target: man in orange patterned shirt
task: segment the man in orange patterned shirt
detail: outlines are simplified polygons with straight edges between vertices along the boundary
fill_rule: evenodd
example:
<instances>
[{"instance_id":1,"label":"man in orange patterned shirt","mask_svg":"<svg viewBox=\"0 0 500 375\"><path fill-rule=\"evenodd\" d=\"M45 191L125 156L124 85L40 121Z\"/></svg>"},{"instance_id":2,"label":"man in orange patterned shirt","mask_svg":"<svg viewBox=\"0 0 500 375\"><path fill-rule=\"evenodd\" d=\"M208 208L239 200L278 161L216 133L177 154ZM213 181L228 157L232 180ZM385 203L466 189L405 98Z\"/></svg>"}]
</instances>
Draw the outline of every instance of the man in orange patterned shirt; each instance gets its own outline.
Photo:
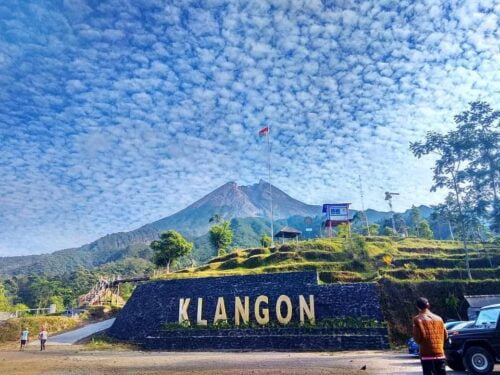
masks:
<instances>
[{"instance_id":1,"label":"man in orange patterned shirt","mask_svg":"<svg viewBox=\"0 0 500 375\"><path fill-rule=\"evenodd\" d=\"M421 297L415 302L420 313L413 318L413 337L420 347L420 358L424 375L446 375L446 368L444 349L444 344L448 337L442 318L433 313L429 310L430 306L429 301L425 298Z\"/></svg>"}]
</instances>

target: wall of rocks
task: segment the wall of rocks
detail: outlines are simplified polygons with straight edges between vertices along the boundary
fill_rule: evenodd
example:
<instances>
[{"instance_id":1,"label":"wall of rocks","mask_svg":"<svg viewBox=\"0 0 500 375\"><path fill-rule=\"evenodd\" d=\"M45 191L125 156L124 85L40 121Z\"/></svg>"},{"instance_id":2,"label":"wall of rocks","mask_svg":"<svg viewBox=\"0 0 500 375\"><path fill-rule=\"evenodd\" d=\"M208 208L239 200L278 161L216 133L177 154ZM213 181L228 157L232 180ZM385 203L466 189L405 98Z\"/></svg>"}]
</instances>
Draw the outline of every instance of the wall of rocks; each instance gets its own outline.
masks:
<instances>
[{"instance_id":1,"label":"wall of rocks","mask_svg":"<svg viewBox=\"0 0 500 375\"><path fill-rule=\"evenodd\" d=\"M329 328L300 327L299 295L309 302L309 296L314 295L315 319L317 323L330 319L346 318L383 320L379 302L376 284L368 283L338 284L318 285L317 272L292 272L258 275L215 277L154 281L138 286L108 333L116 338L133 342L152 349L183 350L233 349L238 350L325 350L348 349L375 349L388 347L387 331L383 329L357 329L341 330ZM235 303L236 295L243 300L246 295L250 298L250 327L243 328L234 327ZM289 325L277 328L276 301L281 294L289 297L292 305L292 314ZM261 327L256 324L254 304L258 296L267 296L269 303L259 306L268 308L270 319L269 325L276 328ZM219 297L223 297L230 328L221 328L211 327ZM174 325L179 322L179 308L181 299L190 298L190 303L186 310L190 321L191 328L179 328ZM197 328L198 298L203 298L202 318L208 322L208 327ZM282 315L287 313L287 307L282 305Z\"/></svg>"}]
</instances>

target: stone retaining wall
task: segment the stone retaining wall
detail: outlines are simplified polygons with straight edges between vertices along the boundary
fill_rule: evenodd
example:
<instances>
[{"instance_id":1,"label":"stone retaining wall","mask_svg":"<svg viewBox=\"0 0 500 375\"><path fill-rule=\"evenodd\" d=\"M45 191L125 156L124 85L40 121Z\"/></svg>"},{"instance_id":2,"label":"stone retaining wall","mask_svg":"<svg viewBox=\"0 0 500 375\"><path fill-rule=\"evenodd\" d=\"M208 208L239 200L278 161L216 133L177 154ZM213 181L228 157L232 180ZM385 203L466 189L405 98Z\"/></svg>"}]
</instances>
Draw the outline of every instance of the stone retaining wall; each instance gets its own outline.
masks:
<instances>
[{"instance_id":1,"label":"stone retaining wall","mask_svg":"<svg viewBox=\"0 0 500 375\"><path fill-rule=\"evenodd\" d=\"M310 301L310 296L314 296L314 316L316 322L342 318L369 319L383 321L376 285L371 283L338 284L318 285L316 272L293 272L272 274L155 281L138 286L108 333L115 338L131 341L152 349L185 350L223 349L252 350L325 350L348 349L373 349L384 348L388 346L386 329L358 329L342 330L330 328L315 328L299 327L301 312L299 308L299 296L303 296L303 301ZM235 297L249 297L250 305L250 323L255 326L257 310L254 304L259 296L266 296L269 302L260 306L268 309L270 320L269 324L273 326L277 324L276 302L281 295L288 295L292 308L292 312L288 327L272 328L261 327L255 328L244 328L234 327ZM222 297L231 328L215 328L209 326L213 323L214 315ZM186 309L190 322L191 328L180 329L175 327L179 320L180 300L189 298L190 302ZM196 328L198 309L197 304L198 298L203 298L202 311L202 318L207 321L209 328ZM281 315L286 315L289 307L282 305Z\"/></svg>"}]
</instances>

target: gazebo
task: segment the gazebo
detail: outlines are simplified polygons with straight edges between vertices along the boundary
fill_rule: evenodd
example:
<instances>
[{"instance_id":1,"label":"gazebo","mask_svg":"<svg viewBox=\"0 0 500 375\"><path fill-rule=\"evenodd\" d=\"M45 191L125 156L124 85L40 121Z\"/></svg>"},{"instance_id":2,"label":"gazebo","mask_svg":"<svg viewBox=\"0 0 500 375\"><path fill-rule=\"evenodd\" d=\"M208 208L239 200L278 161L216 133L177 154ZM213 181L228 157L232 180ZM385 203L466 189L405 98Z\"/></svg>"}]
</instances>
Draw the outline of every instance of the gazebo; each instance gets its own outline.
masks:
<instances>
[{"instance_id":1,"label":"gazebo","mask_svg":"<svg viewBox=\"0 0 500 375\"><path fill-rule=\"evenodd\" d=\"M287 240L291 239L294 239L298 241L299 236L301 235L301 231L298 230L292 227L286 226L285 226L278 232L273 236L277 239L281 239L283 244L284 243L286 238Z\"/></svg>"}]
</instances>

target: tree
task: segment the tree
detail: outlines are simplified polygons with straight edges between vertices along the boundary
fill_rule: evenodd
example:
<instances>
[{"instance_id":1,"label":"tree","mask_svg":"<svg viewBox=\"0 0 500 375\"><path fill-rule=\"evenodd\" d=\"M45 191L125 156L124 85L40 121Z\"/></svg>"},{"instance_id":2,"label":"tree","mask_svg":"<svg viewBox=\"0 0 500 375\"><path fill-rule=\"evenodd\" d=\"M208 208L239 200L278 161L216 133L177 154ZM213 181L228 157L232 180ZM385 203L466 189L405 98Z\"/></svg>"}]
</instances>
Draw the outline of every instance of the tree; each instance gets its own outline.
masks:
<instances>
[{"instance_id":1,"label":"tree","mask_svg":"<svg viewBox=\"0 0 500 375\"><path fill-rule=\"evenodd\" d=\"M430 154L436 154L438 158L433 169L434 174L433 178L434 184L431 188L431 192L441 188L446 188L451 189L454 193L455 201L457 205L458 215L462 231L462 241L464 245L466 266L469 279L472 279L470 268L465 219L463 205L463 195L465 191L465 185L467 174L465 171L465 166L471 154L470 150L464 149L461 135L456 131L452 131L444 135L434 132L427 133L425 142L415 142L410 144L410 149L417 158Z\"/></svg>"},{"instance_id":2,"label":"tree","mask_svg":"<svg viewBox=\"0 0 500 375\"><path fill-rule=\"evenodd\" d=\"M402 234L406 237L408 236L408 232L407 228L406 223L402 214L398 213L397 213L393 215L393 216L397 232Z\"/></svg>"},{"instance_id":3,"label":"tree","mask_svg":"<svg viewBox=\"0 0 500 375\"><path fill-rule=\"evenodd\" d=\"M377 235L379 234L380 226L379 224L373 223L369 225L369 233L372 235Z\"/></svg>"},{"instance_id":4,"label":"tree","mask_svg":"<svg viewBox=\"0 0 500 375\"><path fill-rule=\"evenodd\" d=\"M397 236L397 234L392 227L386 226L383 231L383 235L386 236Z\"/></svg>"},{"instance_id":5,"label":"tree","mask_svg":"<svg viewBox=\"0 0 500 375\"><path fill-rule=\"evenodd\" d=\"M167 274L170 270L170 265L173 265L179 258L188 254L193 250L193 244L187 241L181 234L174 230L169 230L160 234L160 239L151 242L150 247L154 251L153 262L158 266L167 268Z\"/></svg>"},{"instance_id":6,"label":"tree","mask_svg":"<svg viewBox=\"0 0 500 375\"><path fill-rule=\"evenodd\" d=\"M0 283L0 311L5 312L5 311L9 311L11 308L11 306L9 301L6 295L5 289L2 283Z\"/></svg>"},{"instance_id":7,"label":"tree","mask_svg":"<svg viewBox=\"0 0 500 375\"><path fill-rule=\"evenodd\" d=\"M263 234L260 241L262 246L268 248L266 247L270 247L272 243L272 240L270 236L266 234Z\"/></svg>"},{"instance_id":8,"label":"tree","mask_svg":"<svg viewBox=\"0 0 500 375\"><path fill-rule=\"evenodd\" d=\"M411 226L416 236L419 237L419 224L421 220L420 212L419 208L414 205L413 204L410 212L410 216Z\"/></svg>"},{"instance_id":9,"label":"tree","mask_svg":"<svg viewBox=\"0 0 500 375\"><path fill-rule=\"evenodd\" d=\"M209 223L219 224L223 220L221 215L217 213L216 213L209 219Z\"/></svg>"},{"instance_id":10,"label":"tree","mask_svg":"<svg viewBox=\"0 0 500 375\"><path fill-rule=\"evenodd\" d=\"M59 312L64 310L65 308L65 306L64 301L62 296L53 296L49 298L49 304L55 304L56 306L56 311Z\"/></svg>"},{"instance_id":11,"label":"tree","mask_svg":"<svg viewBox=\"0 0 500 375\"><path fill-rule=\"evenodd\" d=\"M437 222L442 222L447 224L451 240L454 240L454 229L458 225L459 221L457 214L457 210L453 208L454 202L454 197L452 193L451 193L445 198L445 202L431 207L434 209L431 215L431 219Z\"/></svg>"},{"instance_id":12,"label":"tree","mask_svg":"<svg viewBox=\"0 0 500 375\"><path fill-rule=\"evenodd\" d=\"M470 103L469 109L454 117L457 127L457 132L460 136L461 147L468 151L468 163L465 169L467 179L470 183L468 194L473 197L475 211L479 213L486 213L490 210L493 221L492 229L498 233L500 229L500 203L498 199L498 183L500 171L500 157L499 148L500 111L494 109L486 102L477 101Z\"/></svg>"},{"instance_id":13,"label":"tree","mask_svg":"<svg viewBox=\"0 0 500 375\"><path fill-rule=\"evenodd\" d=\"M422 220L418 223L417 227L419 235L420 233L419 237L427 239L433 239L433 233L431 229L427 220Z\"/></svg>"},{"instance_id":14,"label":"tree","mask_svg":"<svg viewBox=\"0 0 500 375\"><path fill-rule=\"evenodd\" d=\"M342 238L348 238L349 236L349 225L345 223L341 223L343 224L338 225L336 229L337 229L337 237Z\"/></svg>"},{"instance_id":15,"label":"tree","mask_svg":"<svg viewBox=\"0 0 500 375\"><path fill-rule=\"evenodd\" d=\"M217 251L219 256L225 254L229 245L232 243L233 233L231 229L229 221L224 221L219 224L214 225L210 228L209 233L210 241L214 247Z\"/></svg>"}]
</instances>

